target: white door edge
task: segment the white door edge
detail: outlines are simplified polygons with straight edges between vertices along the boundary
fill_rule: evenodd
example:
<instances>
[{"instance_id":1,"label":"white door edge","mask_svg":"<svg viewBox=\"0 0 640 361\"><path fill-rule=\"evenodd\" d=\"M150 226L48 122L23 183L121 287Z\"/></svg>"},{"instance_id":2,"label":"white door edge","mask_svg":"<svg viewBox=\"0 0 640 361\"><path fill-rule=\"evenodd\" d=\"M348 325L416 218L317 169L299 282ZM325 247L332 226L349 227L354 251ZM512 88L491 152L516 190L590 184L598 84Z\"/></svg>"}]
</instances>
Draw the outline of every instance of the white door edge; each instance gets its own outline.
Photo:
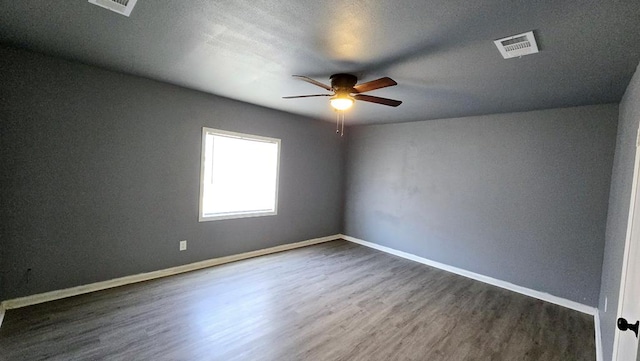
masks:
<instances>
[{"instance_id":1,"label":"white door edge","mask_svg":"<svg viewBox=\"0 0 640 361\"><path fill-rule=\"evenodd\" d=\"M631 196L629 210L626 234L625 237L625 243L621 273L617 313L616 319L620 317L624 317L622 314L623 309L626 283L629 264L629 256L632 239L633 220L636 206L636 200L638 184L640 176L639 172L640 168L640 126L638 130L635 143L636 147L634 163L634 167ZM620 360L618 356L620 340L620 332L616 326L614 333L614 339L612 361L629 361L627 360Z\"/></svg>"}]
</instances>

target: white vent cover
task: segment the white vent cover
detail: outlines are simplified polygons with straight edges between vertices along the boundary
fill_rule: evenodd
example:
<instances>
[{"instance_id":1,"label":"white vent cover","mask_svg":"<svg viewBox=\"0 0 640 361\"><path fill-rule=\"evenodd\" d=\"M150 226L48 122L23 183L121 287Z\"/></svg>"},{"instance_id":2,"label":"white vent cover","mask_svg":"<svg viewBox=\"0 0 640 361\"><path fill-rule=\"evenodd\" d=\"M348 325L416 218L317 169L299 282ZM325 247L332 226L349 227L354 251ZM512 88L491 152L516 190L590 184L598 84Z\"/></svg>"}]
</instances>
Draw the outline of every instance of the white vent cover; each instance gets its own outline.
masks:
<instances>
[{"instance_id":1,"label":"white vent cover","mask_svg":"<svg viewBox=\"0 0 640 361\"><path fill-rule=\"evenodd\" d=\"M126 16L128 17L136 4L137 0L88 0L88 2L110 10Z\"/></svg>"},{"instance_id":2,"label":"white vent cover","mask_svg":"<svg viewBox=\"0 0 640 361\"><path fill-rule=\"evenodd\" d=\"M511 36L502 39L496 40L494 42L500 52L505 59L538 53L538 48L533 31L525 33Z\"/></svg>"}]
</instances>

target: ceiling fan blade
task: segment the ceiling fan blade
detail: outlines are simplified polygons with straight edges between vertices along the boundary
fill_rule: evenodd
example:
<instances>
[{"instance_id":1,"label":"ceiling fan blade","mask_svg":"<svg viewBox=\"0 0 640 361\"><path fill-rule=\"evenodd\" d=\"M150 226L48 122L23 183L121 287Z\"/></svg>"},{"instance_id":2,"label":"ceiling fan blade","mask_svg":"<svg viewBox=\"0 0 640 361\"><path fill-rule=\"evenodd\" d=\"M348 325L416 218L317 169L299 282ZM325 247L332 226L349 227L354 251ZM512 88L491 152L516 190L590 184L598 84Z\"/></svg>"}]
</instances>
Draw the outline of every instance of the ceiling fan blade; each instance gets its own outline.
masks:
<instances>
[{"instance_id":1,"label":"ceiling fan blade","mask_svg":"<svg viewBox=\"0 0 640 361\"><path fill-rule=\"evenodd\" d=\"M355 93L362 93L386 87L394 86L398 84L392 79L388 77L384 77L379 79L357 85L353 88Z\"/></svg>"},{"instance_id":2,"label":"ceiling fan blade","mask_svg":"<svg viewBox=\"0 0 640 361\"><path fill-rule=\"evenodd\" d=\"M293 75L293 77L307 82L323 88L329 91L333 90L332 89L331 87L315 80L311 78L305 76L297 75Z\"/></svg>"},{"instance_id":3,"label":"ceiling fan blade","mask_svg":"<svg viewBox=\"0 0 640 361\"><path fill-rule=\"evenodd\" d=\"M403 102L401 101L373 96L367 95L357 94L353 96L356 100L360 100L379 104L395 107L399 106Z\"/></svg>"},{"instance_id":4,"label":"ceiling fan blade","mask_svg":"<svg viewBox=\"0 0 640 361\"><path fill-rule=\"evenodd\" d=\"M330 94L315 94L313 95L307 95L293 96L289 96L281 97L284 99L303 98L312 97L329 96L333 96Z\"/></svg>"}]
</instances>

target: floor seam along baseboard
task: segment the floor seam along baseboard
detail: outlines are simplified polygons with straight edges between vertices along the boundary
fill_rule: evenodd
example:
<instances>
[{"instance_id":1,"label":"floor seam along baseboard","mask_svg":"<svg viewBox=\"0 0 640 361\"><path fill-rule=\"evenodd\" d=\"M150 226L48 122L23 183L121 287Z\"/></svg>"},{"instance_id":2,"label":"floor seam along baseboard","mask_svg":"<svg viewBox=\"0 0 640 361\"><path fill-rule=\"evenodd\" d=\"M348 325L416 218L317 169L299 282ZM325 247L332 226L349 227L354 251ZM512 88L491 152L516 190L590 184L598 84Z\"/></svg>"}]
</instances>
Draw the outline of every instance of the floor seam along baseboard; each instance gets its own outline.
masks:
<instances>
[{"instance_id":1,"label":"floor seam along baseboard","mask_svg":"<svg viewBox=\"0 0 640 361\"><path fill-rule=\"evenodd\" d=\"M594 316L596 312L596 308L546 293L521 286L466 270L438 262L412 254L346 235L339 235L342 239L407 259L411 260L449 272L499 287L535 298L571 309Z\"/></svg>"},{"instance_id":2,"label":"floor seam along baseboard","mask_svg":"<svg viewBox=\"0 0 640 361\"><path fill-rule=\"evenodd\" d=\"M597 361L603 361L602 350L602 344L599 315L596 307L590 306L549 294L544 292L538 291L480 274L445 264L412 254L346 235L340 234L340 238L353 243L361 245L423 264L468 278L515 292L547 302L551 303L583 313L591 315L594 319L596 357Z\"/></svg>"},{"instance_id":3,"label":"floor seam along baseboard","mask_svg":"<svg viewBox=\"0 0 640 361\"><path fill-rule=\"evenodd\" d=\"M597 308L538 291L441 263L408 253L353 237L342 234L338 234L249 252L206 260L175 267L98 282L2 301L0 305L0 328L2 323L6 310L14 309L102 290L174 275L233 262L308 246L340 239L358 244L459 275L478 281L499 287L594 316L597 360L602 360L600 322Z\"/></svg>"},{"instance_id":4,"label":"floor seam along baseboard","mask_svg":"<svg viewBox=\"0 0 640 361\"><path fill-rule=\"evenodd\" d=\"M601 325L600 318L598 310L597 309L594 318L595 337L596 357L596 361L604 361L604 357L603 353L602 342Z\"/></svg>"},{"instance_id":5,"label":"floor seam along baseboard","mask_svg":"<svg viewBox=\"0 0 640 361\"><path fill-rule=\"evenodd\" d=\"M3 301L0 304L0 327L5 310L15 309L88 293L140 282L156 279L224 264L242 260L299 248L340 239L340 234L317 238L294 243L287 244L233 255L210 259L179 266L107 280L73 287L64 289L51 291Z\"/></svg>"},{"instance_id":6,"label":"floor seam along baseboard","mask_svg":"<svg viewBox=\"0 0 640 361\"><path fill-rule=\"evenodd\" d=\"M1 328L2 324L5 314L5 309L3 305L1 303L0 305L0 326Z\"/></svg>"}]
</instances>

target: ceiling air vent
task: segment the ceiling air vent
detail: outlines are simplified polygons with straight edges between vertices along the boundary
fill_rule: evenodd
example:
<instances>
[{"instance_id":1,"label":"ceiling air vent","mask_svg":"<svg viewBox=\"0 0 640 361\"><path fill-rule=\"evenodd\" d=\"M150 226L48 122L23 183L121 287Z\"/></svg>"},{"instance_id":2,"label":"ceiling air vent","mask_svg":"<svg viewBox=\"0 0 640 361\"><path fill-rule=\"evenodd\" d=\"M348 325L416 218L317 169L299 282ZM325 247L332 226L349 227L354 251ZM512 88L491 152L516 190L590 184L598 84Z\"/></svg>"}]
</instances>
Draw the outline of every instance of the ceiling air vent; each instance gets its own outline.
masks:
<instances>
[{"instance_id":1,"label":"ceiling air vent","mask_svg":"<svg viewBox=\"0 0 640 361\"><path fill-rule=\"evenodd\" d=\"M507 37L502 39L496 40L494 42L501 54L506 59L537 53L539 50L534 35L533 30L529 32Z\"/></svg>"},{"instance_id":2,"label":"ceiling air vent","mask_svg":"<svg viewBox=\"0 0 640 361\"><path fill-rule=\"evenodd\" d=\"M110 10L126 16L128 17L133 9L135 5L137 0L88 0L88 2Z\"/></svg>"}]
</instances>

